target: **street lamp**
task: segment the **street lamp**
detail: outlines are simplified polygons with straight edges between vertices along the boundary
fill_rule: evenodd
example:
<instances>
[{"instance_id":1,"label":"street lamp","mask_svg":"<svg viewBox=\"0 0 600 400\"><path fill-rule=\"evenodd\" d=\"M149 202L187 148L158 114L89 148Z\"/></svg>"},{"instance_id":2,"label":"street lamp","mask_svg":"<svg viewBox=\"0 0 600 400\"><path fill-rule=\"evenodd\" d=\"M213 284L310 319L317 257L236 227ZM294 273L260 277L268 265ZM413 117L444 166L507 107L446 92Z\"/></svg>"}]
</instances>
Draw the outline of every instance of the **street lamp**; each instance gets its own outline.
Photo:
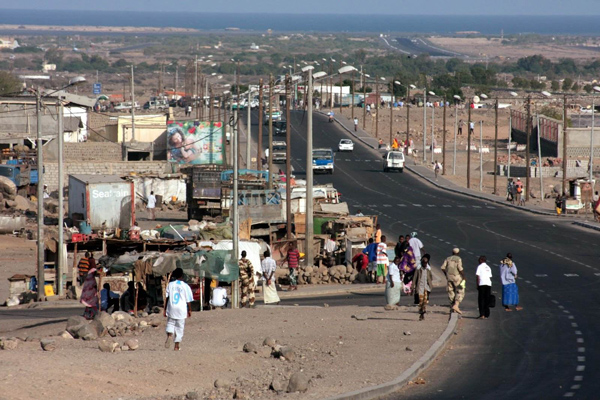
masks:
<instances>
[{"instance_id":1,"label":"street lamp","mask_svg":"<svg viewBox=\"0 0 600 400\"><path fill-rule=\"evenodd\" d=\"M458 118L458 105L462 100L460 96L458 95L454 95L453 97L455 104L455 123L454 136L453 157L453 175L456 175L456 166L457 146L457 140Z\"/></svg>"},{"instance_id":2,"label":"street lamp","mask_svg":"<svg viewBox=\"0 0 600 400\"><path fill-rule=\"evenodd\" d=\"M343 82L342 80L342 76L344 73L353 72L357 70L356 68L350 65L345 66L338 69L338 73L340 76L340 115L342 112L342 92L343 88L342 86ZM353 105L353 98L352 100L352 107ZM343 62L341 63L345 64L347 63Z\"/></svg>"},{"instance_id":3,"label":"street lamp","mask_svg":"<svg viewBox=\"0 0 600 400\"><path fill-rule=\"evenodd\" d=\"M307 144L306 163L306 203L305 226L305 253L308 266L312 266L314 260L313 247L313 237L314 233L313 229L313 179L312 158L313 136L312 102L313 90L313 74L314 66L309 66L302 67L302 72L307 73L307 84L308 88L307 93L307 135L306 140ZM326 74L322 71L319 76L323 78ZM289 180L289 175L287 179Z\"/></svg>"},{"instance_id":4,"label":"street lamp","mask_svg":"<svg viewBox=\"0 0 600 400\"><path fill-rule=\"evenodd\" d=\"M36 135L38 180L37 195L38 199L37 220L37 269L38 291L37 295L38 301L42 301L45 297L45 256L44 233L44 172L43 155L42 124L41 112L42 104L42 97L46 97L72 86L75 86L86 82L85 77L79 76L74 78L70 79L69 83L60 89L54 91L43 96L38 88L35 90L36 102L36 114L37 124ZM63 292L63 285L62 278L64 251L63 247L64 237L63 224L64 226L64 199L63 148L64 144L63 119L63 103L59 97L58 103L59 107L58 124L58 179L59 203L58 207L59 211L58 224L58 249L57 288L60 296Z\"/></svg>"},{"instance_id":5,"label":"street lamp","mask_svg":"<svg viewBox=\"0 0 600 400\"><path fill-rule=\"evenodd\" d=\"M589 180L592 184L593 175L594 155L595 155L594 146L594 140L595 118L595 93L600 91L600 86L594 86L592 92L592 122L590 140L590 151L589 174Z\"/></svg>"},{"instance_id":6,"label":"street lamp","mask_svg":"<svg viewBox=\"0 0 600 400\"><path fill-rule=\"evenodd\" d=\"M435 107L432 101L432 116L431 137L431 161L433 164L434 158L434 147L435 140L434 136L435 118ZM433 97L434 96L436 96L435 92L429 90L428 94Z\"/></svg>"}]
</instances>

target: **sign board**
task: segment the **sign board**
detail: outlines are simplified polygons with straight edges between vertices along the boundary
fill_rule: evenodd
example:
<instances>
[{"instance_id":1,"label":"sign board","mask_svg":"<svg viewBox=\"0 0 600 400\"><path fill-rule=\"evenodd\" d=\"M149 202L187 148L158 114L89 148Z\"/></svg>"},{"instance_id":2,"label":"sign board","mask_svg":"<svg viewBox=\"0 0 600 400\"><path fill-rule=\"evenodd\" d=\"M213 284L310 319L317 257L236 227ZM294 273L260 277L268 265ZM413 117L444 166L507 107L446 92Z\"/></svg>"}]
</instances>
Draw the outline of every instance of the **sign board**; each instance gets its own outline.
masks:
<instances>
[{"instance_id":1,"label":"sign board","mask_svg":"<svg viewBox=\"0 0 600 400\"><path fill-rule=\"evenodd\" d=\"M214 164L221 165L225 164L224 128L222 122L195 121L168 121L167 126L167 139L168 161L173 163L184 164Z\"/></svg>"},{"instance_id":2,"label":"sign board","mask_svg":"<svg viewBox=\"0 0 600 400\"><path fill-rule=\"evenodd\" d=\"M102 84L100 83L94 83L93 86L93 93L94 95L98 95L102 93Z\"/></svg>"}]
</instances>

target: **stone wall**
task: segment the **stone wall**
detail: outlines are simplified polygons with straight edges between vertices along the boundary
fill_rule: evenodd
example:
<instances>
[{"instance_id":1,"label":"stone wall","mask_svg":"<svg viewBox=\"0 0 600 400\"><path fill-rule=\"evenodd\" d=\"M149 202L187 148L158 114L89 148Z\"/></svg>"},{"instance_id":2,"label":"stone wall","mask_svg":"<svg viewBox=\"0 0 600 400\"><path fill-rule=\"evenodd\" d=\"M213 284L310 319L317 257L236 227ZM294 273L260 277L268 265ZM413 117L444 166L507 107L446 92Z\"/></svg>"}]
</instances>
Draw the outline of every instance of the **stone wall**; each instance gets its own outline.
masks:
<instances>
[{"instance_id":1,"label":"stone wall","mask_svg":"<svg viewBox=\"0 0 600 400\"><path fill-rule=\"evenodd\" d=\"M155 161L151 162L147 161L139 162L65 162L64 167L64 186L68 188L68 175L74 174L111 175L126 176L133 172L139 174L145 173L158 174L167 172L171 172L169 164L165 161ZM45 182L51 192L58 190L58 163L45 163Z\"/></svg>"},{"instance_id":2,"label":"stone wall","mask_svg":"<svg viewBox=\"0 0 600 400\"><path fill-rule=\"evenodd\" d=\"M109 162L122 161L122 148L120 144L111 142L83 142L81 143L65 143L64 148L64 162L71 162L100 161Z\"/></svg>"}]
</instances>

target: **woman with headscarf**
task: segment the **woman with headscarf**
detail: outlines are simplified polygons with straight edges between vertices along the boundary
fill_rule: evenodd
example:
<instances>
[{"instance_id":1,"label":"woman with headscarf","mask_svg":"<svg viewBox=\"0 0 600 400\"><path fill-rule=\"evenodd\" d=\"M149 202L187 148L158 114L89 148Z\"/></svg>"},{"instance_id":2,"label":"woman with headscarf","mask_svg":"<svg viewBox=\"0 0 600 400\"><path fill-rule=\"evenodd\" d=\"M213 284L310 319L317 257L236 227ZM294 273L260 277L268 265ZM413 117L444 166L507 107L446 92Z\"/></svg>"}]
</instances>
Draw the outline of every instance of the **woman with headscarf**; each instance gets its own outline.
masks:
<instances>
[{"instance_id":1,"label":"woman with headscarf","mask_svg":"<svg viewBox=\"0 0 600 400\"><path fill-rule=\"evenodd\" d=\"M424 315L426 312L426 307L428 303L429 295L433 287L432 280L432 275L431 268L429 264L430 258L430 254L426 254L421 258L420 265L415 272L414 279L414 286L415 296L418 295L419 313L420 314L419 321L424 320Z\"/></svg>"},{"instance_id":2,"label":"woman with headscarf","mask_svg":"<svg viewBox=\"0 0 600 400\"><path fill-rule=\"evenodd\" d=\"M519 305L519 294L516 282L517 274L517 269L515 264L512 259L513 257L511 253L508 253L506 257L500 263L500 276L503 287L502 292L502 303L506 311L513 311L509 306L514 306L517 311L523 310Z\"/></svg>"},{"instance_id":3,"label":"woman with headscarf","mask_svg":"<svg viewBox=\"0 0 600 400\"><path fill-rule=\"evenodd\" d=\"M94 268L90 269L87 275L83 284L82 292L80 300L81 303L86 306L84 313L84 317L87 319L93 319L98 312L99 307L98 298L98 289L96 279L96 271L98 271Z\"/></svg>"},{"instance_id":4,"label":"woman with headscarf","mask_svg":"<svg viewBox=\"0 0 600 400\"><path fill-rule=\"evenodd\" d=\"M389 265L387 275L385 293L386 300L386 304L391 306L398 305L400 301L402 285L399 266L400 262L400 257L396 256L391 264Z\"/></svg>"}]
</instances>

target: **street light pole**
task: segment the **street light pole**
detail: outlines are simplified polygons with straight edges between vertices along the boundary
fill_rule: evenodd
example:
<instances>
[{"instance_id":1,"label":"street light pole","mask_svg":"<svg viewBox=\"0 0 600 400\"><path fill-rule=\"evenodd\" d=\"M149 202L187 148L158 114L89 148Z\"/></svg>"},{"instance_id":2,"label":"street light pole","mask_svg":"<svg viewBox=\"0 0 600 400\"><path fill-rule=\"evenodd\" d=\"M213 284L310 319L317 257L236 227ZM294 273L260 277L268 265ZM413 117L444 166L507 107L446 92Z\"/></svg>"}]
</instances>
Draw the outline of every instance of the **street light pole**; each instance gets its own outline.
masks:
<instances>
[{"instance_id":1,"label":"street light pole","mask_svg":"<svg viewBox=\"0 0 600 400\"><path fill-rule=\"evenodd\" d=\"M593 171L594 149L594 138L595 116L595 98L596 86L592 90L592 122L590 140L590 159L588 167L589 167L589 180L591 184L593 177Z\"/></svg>"},{"instance_id":2,"label":"street light pole","mask_svg":"<svg viewBox=\"0 0 600 400\"><path fill-rule=\"evenodd\" d=\"M435 146L434 148L435 138L434 134L435 122L435 105L436 104L432 103L432 117L431 136L431 161L433 164L434 158L434 154Z\"/></svg>"},{"instance_id":3,"label":"street light pole","mask_svg":"<svg viewBox=\"0 0 600 400\"><path fill-rule=\"evenodd\" d=\"M446 169L446 115L447 103L446 98L444 98L443 119L443 137L442 154L443 152L442 159L442 175L445 175Z\"/></svg>"},{"instance_id":4,"label":"street light pole","mask_svg":"<svg viewBox=\"0 0 600 400\"><path fill-rule=\"evenodd\" d=\"M530 143L532 126L531 115L531 96L529 95L526 100L527 102L526 109L527 113L526 130L526 182L525 187L526 185L525 200L526 202L529 201L530 191L531 191L530 184Z\"/></svg>"},{"instance_id":5,"label":"street light pole","mask_svg":"<svg viewBox=\"0 0 600 400\"><path fill-rule=\"evenodd\" d=\"M468 119L467 130L468 134L467 155L467 169L466 173L467 179L467 189L470 189L470 176L471 154L471 103L472 105L471 100L468 105Z\"/></svg>"},{"instance_id":6,"label":"street light pole","mask_svg":"<svg viewBox=\"0 0 600 400\"><path fill-rule=\"evenodd\" d=\"M351 109L351 118L354 122L354 108L355 90L355 72L353 69L352 74L352 90Z\"/></svg>"},{"instance_id":7,"label":"street light pole","mask_svg":"<svg viewBox=\"0 0 600 400\"><path fill-rule=\"evenodd\" d=\"M376 83L375 81L376 89L376 110L375 131L375 137L378 141L379 140L378 133L379 111L380 102L379 93L379 78L376 74Z\"/></svg>"},{"instance_id":8,"label":"street light pole","mask_svg":"<svg viewBox=\"0 0 600 400\"><path fill-rule=\"evenodd\" d=\"M135 129L136 129L135 122L135 100L134 79L134 67L135 66L131 65L131 100L132 106L131 110L132 122L132 136L130 141L134 141L136 140L136 136Z\"/></svg>"},{"instance_id":9,"label":"street light pole","mask_svg":"<svg viewBox=\"0 0 600 400\"><path fill-rule=\"evenodd\" d=\"M259 81L259 93L258 128L257 153L257 170L262 170L262 146L263 146L262 142L263 138L262 139L263 133L263 81L262 77Z\"/></svg>"},{"instance_id":10,"label":"street light pole","mask_svg":"<svg viewBox=\"0 0 600 400\"><path fill-rule=\"evenodd\" d=\"M408 85L407 87L406 85L407 91L406 103L407 113L407 124L406 139L407 149L410 142L409 140L410 124L410 85Z\"/></svg>"},{"instance_id":11,"label":"street light pole","mask_svg":"<svg viewBox=\"0 0 600 400\"><path fill-rule=\"evenodd\" d=\"M539 114L536 113L537 127L537 134L538 160L538 167L540 183L540 197L543 201L544 197L544 189L543 180L542 163L541 142L540 125L540 121Z\"/></svg>"},{"instance_id":12,"label":"street light pole","mask_svg":"<svg viewBox=\"0 0 600 400\"><path fill-rule=\"evenodd\" d=\"M456 167L457 145L457 140L458 118L458 102L457 95L454 96L455 102L455 119L454 134L453 155L453 175L456 175Z\"/></svg>"},{"instance_id":13,"label":"street light pole","mask_svg":"<svg viewBox=\"0 0 600 400\"><path fill-rule=\"evenodd\" d=\"M497 177L498 173L497 169L497 165L498 135L498 117L499 101L496 97L495 106L495 124L494 147L494 171L493 186L494 186L493 190L493 194L497 195Z\"/></svg>"},{"instance_id":14,"label":"street light pole","mask_svg":"<svg viewBox=\"0 0 600 400\"><path fill-rule=\"evenodd\" d=\"M273 165L272 160L273 154L273 143L272 145L273 137L273 119L272 115L273 107L273 87L274 83L272 74L271 73L269 83L269 106L268 125L269 123L268 140L269 151L268 158L268 189L273 189L273 179L272 175Z\"/></svg>"},{"instance_id":15,"label":"street light pole","mask_svg":"<svg viewBox=\"0 0 600 400\"><path fill-rule=\"evenodd\" d=\"M247 127L246 134L247 138L246 153L246 168L251 170L251 144L252 140L251 131L251 98L252 94L249 85L248 89L248 93L247 114Z\"/></svg>"},{"instance_id":16,"label":"street light pole","mask_svg":"<svg viewBox=\"0 0 600 400\"><path fill-rule=\"evenodd\" d=\"M312 266L314 262L313 245L313 237L314 233L313 220L313 178L312 159L313 137L313 119L312 115L313 109L312 103L313 87L312 68L308 68L308 82L307 105L308 110L307 115L307 143L306 166L306 209L305 232L305 250L307 266Z\"/></svg>"},{"instance_id":17,"label":"street light pole","mask_svg":"<svg viewBox=\"0 0 600 400\"><path fill-rule=\"evenodd\" d=\"M286 191L286 235L288 240L292 239L291 200L291 134L290 111L290 99L291 97L289 92L290 78L288 74L285 81L286 115Z\"/></svg>"},{"instance_id":18,"label":"street light pole","mask_svg":"<svg viewBox=\"0 0 600 400\"><path fill-rule=\"evenodd\" d=\"M363 108L363 130L367 129L366 128L366 109L367 105L366 88L366 79L363 79Z\"/></svg>"},{"instance_id":19,"label":"street light pole","mask_svg":"<svg viewBox=\"0 0 600 400\"><path fill-rule=\"evenodd\" d=\"M563 107L563 161L562 165L563 173L563 185L562 183L563 194L567 194L567 187L568 189L567 182L568 177L567 174L567 140L568 130L567 126L568 122L567 109L567 96L568 95L564 94Z\"/></svg>"},{"instance_id":20,"label":"street light pole","mask_svg":"<svg viewBox=\"0 0 600 400\"><path fill-rule=\"evenodd\" d=\"M423 90L423 144L423 161L425 164L426 160L426 145L427 129L426 125L427 119L426 107L427 99L427 92L425 87Z\"/></svg>"},{"instance_id":21,"label":"street light pole","mask_svg":"<svg viewBox=\"0 0 600 400\"><path fill-rule=\"evenodd\" d=\"M56 276L57 290L58 295L61 296L64 294L63 284L63 271L65 271L64 259L64 195L64 156L63 152L64 142L64 121L63 116L64 112L63 103L61 98L59 95L58 104L58 243ZM38 175L40 174L40 170L38 166Z\"/></svg>"},{"instance_id":22,"label":"street light pole","mask_svg":"<svg viewBox=\"0 0 600 400\"><path fill-rule=\"evenodd\" d=\"M483 191L483 152L482 147L483 143L482 139L483 133L483 121L480 121L480 137L479 156L480 172L479 187L479 191Z\"/></svg>"},{"instance_id":23,"label":"street light pole","mask_svg":"<svg viewBox=\"0 0 600 400\"><path fill-rule=\"evenodd\" d=\"M41 96L39 89L36 92L36 116L37 122L36 135L38 180L37 195L38 199L37 216L37 270L38 290L37 297L38 301L43 301L45 297L45 255L44 232L44 193L43 189L44 181L43 148L42 147L43 143L42 139Z\"/></svg>"}]
</instances>

